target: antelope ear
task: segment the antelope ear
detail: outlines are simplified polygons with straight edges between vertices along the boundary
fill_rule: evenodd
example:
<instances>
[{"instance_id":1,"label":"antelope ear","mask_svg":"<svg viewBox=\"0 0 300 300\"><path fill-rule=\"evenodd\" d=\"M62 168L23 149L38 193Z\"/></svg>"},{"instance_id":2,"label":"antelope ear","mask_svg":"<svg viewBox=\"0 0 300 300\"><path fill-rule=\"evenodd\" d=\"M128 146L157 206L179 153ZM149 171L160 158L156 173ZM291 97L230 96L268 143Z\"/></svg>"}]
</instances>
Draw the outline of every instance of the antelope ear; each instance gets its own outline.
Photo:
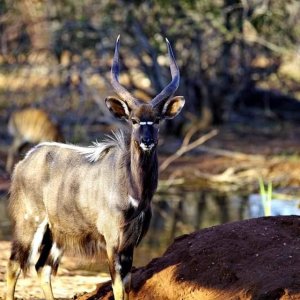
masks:
<instances>
[{"instance_id":1,"label":"antelope ear","mask_svg":"<svg viewBox=\"0 0 300 300\"><path fill-rule=\"evenodd\" d=\"M162 111L162 117L168 119L172 119L178 115L183 107L185 103L185 100L183 96L175 96L167 101L164 105Z\"/></svg>"},{"instance_id":2,"label":"antelope ear","mask_svg":"<svg viewBox=\"0 0 300 300\"><path fill-rule=\"evenodd\" d=\"M115 117L120 118L124 118L128 119L128 118L130 114L130 109L126 102L120 99L119 99L112 97L107 97L105 100L106 105L110 111Z\"/></svg>"}]
</instances>

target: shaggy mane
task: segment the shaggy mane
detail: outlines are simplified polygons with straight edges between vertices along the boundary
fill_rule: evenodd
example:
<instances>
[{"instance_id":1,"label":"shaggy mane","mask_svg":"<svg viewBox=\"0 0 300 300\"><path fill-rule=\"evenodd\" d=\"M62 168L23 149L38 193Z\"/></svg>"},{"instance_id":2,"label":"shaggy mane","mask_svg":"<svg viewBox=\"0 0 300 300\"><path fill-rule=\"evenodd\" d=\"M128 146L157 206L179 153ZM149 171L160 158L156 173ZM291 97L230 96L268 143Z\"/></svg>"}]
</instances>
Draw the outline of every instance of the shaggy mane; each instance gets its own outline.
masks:
<instances>
[{"instance_id":1,"label":"shaggy mane","mask_svg":"<svg viewBox=\"0 0 300 300\"><path fill-rule=\"evenodd\" d=\"M111 135L106 135L106 139L100 142L97 141L93 142L91 146L85 147L79 147L78 152L82 154L91 162L95 162L101 159L105 154L108 149L117 147L124 151L127 149L127 145L125 137L123 131L119 130L120 131L114 132L113 131Z\"/></svg>"},{"instance_id":2,"label":"shaggy mane","mask_svg":"<svg viewBox=\"0 0 300 300\"><path fill-rule=\"evenodd\" d=\"M43 146L54 146L75 151L80 154L86 157L89 162L96 162L102 158L106 154L109 149L118 147L121 150L125 152L128 147L128 142L122 130L119 130L109 135L106 135L106 138L100 142L96 141L92 143L92 145L86 147L54 142L44 142L37 145L28 151L25 156L25 160L27 158L38 149Z\"/></svg>"}]
</instances>

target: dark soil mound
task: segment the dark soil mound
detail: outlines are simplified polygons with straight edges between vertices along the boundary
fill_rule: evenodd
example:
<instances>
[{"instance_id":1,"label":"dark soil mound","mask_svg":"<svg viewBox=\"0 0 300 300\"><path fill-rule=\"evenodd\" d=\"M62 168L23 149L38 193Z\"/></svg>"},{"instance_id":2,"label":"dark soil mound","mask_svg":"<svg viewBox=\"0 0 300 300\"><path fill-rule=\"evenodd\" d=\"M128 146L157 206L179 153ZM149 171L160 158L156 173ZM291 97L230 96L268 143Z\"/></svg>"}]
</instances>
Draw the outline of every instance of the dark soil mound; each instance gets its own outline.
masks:
<instances>
[{"instance_id":1,"label":"dark soil mound","mask_svg":"<svg viewBox=\"0 0 300 300\"><path fill-rule=\"evenodd\" d=\"M259 300L286 299L300 299L300 216L283 216L281 217L267 217L225 224L201 230L197 232L177 238L162 257L152 260L147 266L133 270L131 299L158 299L163 300L172 299L197 300L218 299L222 300L229 299L255 299ZM84 295L79 299L112 299L110 283L100 285L95 292Z\"/></svg>"}]
</instances>

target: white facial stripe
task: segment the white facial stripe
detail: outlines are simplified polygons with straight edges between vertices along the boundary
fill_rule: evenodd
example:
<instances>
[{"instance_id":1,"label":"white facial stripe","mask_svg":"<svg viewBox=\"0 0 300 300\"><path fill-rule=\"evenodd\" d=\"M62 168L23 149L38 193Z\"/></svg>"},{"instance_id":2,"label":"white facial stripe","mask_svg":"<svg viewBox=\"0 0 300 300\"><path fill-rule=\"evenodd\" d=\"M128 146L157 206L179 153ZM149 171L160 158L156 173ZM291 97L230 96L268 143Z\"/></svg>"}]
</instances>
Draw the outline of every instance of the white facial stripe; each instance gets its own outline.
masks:
<instances>
[{"instance_id":1,"label":"white facial stripe","mask_svg":"<svg viewBox=\"0 0 300 300\"><path fill-rule=\"evenodd\" d=\"M147 121L142 121L139 123L141 126L146 125L152 125L155 123L150 121L145 122Z\"/></svg>"}]
</instances>

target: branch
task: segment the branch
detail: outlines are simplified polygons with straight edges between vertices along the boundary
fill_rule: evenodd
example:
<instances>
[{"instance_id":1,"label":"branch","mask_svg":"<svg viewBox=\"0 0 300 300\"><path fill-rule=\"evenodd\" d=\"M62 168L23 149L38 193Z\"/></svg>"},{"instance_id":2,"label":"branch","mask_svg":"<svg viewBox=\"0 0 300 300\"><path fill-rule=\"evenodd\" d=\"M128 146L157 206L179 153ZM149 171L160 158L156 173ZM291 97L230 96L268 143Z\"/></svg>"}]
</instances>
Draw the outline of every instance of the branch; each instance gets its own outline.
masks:
<instances>
[{"instance_id":1,"label":"branch","mask_svg":"<svg viewBox=\"0 0 300 300\"><path fill-rule=\"evenodd\" d=\"M134 11L132 11L132 23L131 21L132 28L131 28L133 33L137 38L142 46L146 51L151 58L152 60L151 73L148 74L153 74L155 75L151 78L154 82L156 91L159 91L165 86L164 81L161 74L161 70L157 60L157 53L154 47L149 43L149 39L146 34L142 24L136 17L134 13ZM147 69L149 69L147 65L143 63L142 53L139 57L140 62L142 62L146 68Z\"/></svg>"},{"instance_id":2,"label":"branch","mask_svg":"<svg viewBox=\"0 0 300 300\"><path fill-rule=\"evenodd\" d=\"M202 148L201 146L201 151L211 153L215 155L223 156L241 160L251 160L260 161L264 162L266 160L264 156L263 155L253 154L247 154L240 152L227 150L219 149L203 146Z\"/></svg>"},{"instance_id":3,"label":"branch","mask_svg":"<svg viewBox=\"0 0 300 300\"><path fill-rule=\"evenodd\" d=\"M196 148L204 143L210 139L218 134L218 130L215 129L210 132L202 136L196 140L191 143L187 145L182 144L180 148L172 155L163 162L159 169L160 172L162 172L167 169L168 166L177 159L187 152L188 152Z\"/></svg>"}]
</instances>

